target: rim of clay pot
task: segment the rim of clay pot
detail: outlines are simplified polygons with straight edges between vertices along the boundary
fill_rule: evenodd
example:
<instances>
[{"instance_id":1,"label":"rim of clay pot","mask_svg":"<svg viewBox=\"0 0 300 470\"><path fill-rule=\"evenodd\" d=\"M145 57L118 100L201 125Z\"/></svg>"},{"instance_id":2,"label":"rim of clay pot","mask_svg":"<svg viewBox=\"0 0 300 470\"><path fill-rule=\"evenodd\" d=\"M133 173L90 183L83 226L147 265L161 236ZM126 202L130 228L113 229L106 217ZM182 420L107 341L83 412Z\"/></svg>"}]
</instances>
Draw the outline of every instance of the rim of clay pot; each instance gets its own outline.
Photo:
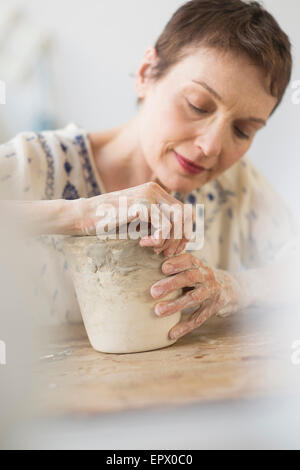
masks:
<instances>
[{"instance_id":1,"label":"rim of clay pot","mask_svg":"<svg viewBox=\"0 0 300 470\"><path fill-rule=\"evenodd\" d=\"M128 238L124 239L118 239L120 238L113 239L108 237L104 239L100 238L96 235L89 236L87 235L74 235L76 236L71 235L69 236L65 236L64 238L64 242L70 242L78 240L89 240L94 242L97 241L100 243L107 243L122 242L126 242L139 243L140 238L136 239L132 239Z\"/></svg>"}]
</instances>

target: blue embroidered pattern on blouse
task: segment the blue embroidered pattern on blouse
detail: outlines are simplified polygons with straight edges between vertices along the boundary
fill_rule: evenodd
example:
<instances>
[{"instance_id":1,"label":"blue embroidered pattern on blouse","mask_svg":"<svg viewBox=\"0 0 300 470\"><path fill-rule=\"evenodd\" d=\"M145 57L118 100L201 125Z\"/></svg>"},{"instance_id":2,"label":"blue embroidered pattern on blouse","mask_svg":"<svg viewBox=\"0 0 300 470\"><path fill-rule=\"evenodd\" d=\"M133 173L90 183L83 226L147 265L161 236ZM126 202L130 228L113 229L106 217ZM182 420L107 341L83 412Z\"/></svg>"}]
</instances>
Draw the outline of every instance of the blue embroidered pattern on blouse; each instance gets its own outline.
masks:
<instances>
[{"instance_id":1,"label":"blue embroidered pattern on blouse","mask_svg":"<svg viewBox=\"0 0 300 470\"><path fill-rule=\"evenodd\" d=\"M223 188L221 184L216 180L212 182L212 184L215 191L214 193L211 192L207 194L208 200L214 204L210 206L210 216L205 218L204 224L204 228L205 232L209 232L208 231L218 213L223 210L223 206L232 203L234 198L238 197L235 192ZM191 192L187 197L187 201L192 204L196 204L197 200L196 196ZM184 203L184 198L181 193L175 191L174 197ZM230 218L233 218L233 210L230 206L227 210L227 213ZM199 216L204 218L204 211L201 206L199 209ZM201 188L197 188L196 192L200 192ZM197 229L194 223L193 230L194 231Z\"/></svg>"},{"instance_id":2,"label":"blue embroidered pattern on blouse","mask_svg":"<svg viewBox=\"0 0 300 470\"><path fill-rule=\"evenodd\" d=\"M184 203L184 199L181 193L177 192L175 192L174 195L175 198L181 202Z\"/></svg>"},{"instance_id":3,"label":"blue embroidered pattern on blouse","mask_svg":"<svg viewBox=\"0 0 300 470\"><path fill-rule=\"evenodd\" d=\"M64 153L66 153L68 149L68 147L62 143L60 144L61 146L61 148Z\"/></svg>"},{"instance_id":4,"label":"blue embroidered pattern on blouse","mask_svg":"<svg viewBox=\"0 0 300 470\"><path fill-rule=\"evenodd\" d=\"M191 204L196 204L196 200L197 200L195 195L193 194L189 194L188 197L188 202Z\"/></svg>"},{"instance_id":5,"label":"blue embroidered pattern on blouse","mask_svg":"<svg viewBox=\"0 0 300 470\"><path fill-rule=\"evenodd\" d=\"M79 147L78 153L81 159L84 180L85 180L87 192L88 197L96 196L101 194L101 192L97 182L94 175L93 170L91 165L87 148L84 139L82 135L77 135L74 140L73 143Z\"/></svg>"},{"instance_id":6,"label":"blue embroidered pattern on blouse","mask_svg":"<svg viewBox=\"0 0 300 470\"><path fill-rule=\"evenodd\" d=\"M64 168L67 174L69 175L71 172L73 168L71 164L67 161L66 161L64 165Z\"/></svg>"},{"instance_id":7,"label":"blue embroidered pattern on blouse","mask_svg":"<svg viewBox=\"0 0 300 470\"><path fill-rule=\"evenodd\" d=\"M214 203L214 207L210 216L205 219L205 231L208 231L216 216L219 212L223 210L223 206L232 203L234 198L238 197L235 192L223 188L221 184L216 180L211 183L216 192L213 194L209 192L209 199ZM233 217L233 211L230 206L228 209L228 215Z\"/></svg>"},{"instance_id":8,"label":"blue embroidered pattern on blouse","mask_svg":"<svg viewBox=\"0 0 300 470\"><path fill-rule=\"evenodd\" d=\"M68 200L72 200L79 199L79 194L75 186L73 185L69 182L68 181L63 192L63 199Z\"/></svg>"},{"instance_id":9,"label":"blue embroidered pattern on blouse","mask_svg":"<svg viewBox=\"0 0 300 470\"><path fill-rule=\"evenodd\" d=\"M54 196L55 171L54 164L54 158L51 150L43 134L42 133L38 133L37 135L43 149L45 153L47 161L47 173L46 180L45 197L47 200L51 200Z\"/></svg>"}]
</instances>

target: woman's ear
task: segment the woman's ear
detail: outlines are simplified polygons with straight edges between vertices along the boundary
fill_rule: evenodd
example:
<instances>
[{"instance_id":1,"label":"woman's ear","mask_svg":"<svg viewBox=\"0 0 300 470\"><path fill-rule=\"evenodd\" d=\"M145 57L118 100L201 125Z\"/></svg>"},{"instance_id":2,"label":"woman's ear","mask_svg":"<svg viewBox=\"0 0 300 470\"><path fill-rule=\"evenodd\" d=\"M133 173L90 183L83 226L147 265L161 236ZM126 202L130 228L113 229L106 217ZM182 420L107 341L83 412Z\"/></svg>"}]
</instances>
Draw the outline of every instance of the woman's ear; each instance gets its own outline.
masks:
<instances>
[{"instance_id":1,"label":"woman's ear","mask_svg":"<svg viewBox=\"0 0 300 470\"><path fill-rule=\"evenodd\" d=\"M135 79L135 87L137 94L139 98L145 98L146 93L151 80L153 68L157 64L158 58L155 47L149 47L146 51L142 60L142 62L136 74Z\"/></svg>"}]
</instances>

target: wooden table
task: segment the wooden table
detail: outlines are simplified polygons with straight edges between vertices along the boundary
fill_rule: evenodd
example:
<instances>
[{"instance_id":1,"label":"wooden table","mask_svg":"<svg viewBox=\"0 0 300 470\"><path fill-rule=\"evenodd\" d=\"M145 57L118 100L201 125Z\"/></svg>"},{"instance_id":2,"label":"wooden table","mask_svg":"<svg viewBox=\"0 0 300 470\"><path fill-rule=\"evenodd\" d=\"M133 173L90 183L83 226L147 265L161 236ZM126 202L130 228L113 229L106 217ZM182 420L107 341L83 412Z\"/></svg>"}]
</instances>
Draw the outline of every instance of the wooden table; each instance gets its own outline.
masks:
<instances>
[{"instance_id":1,"label":"wooden table","mask_svg":"<svg viewBox=\"0 0 300 470\"><path fill-rule=\"evenodd\" d=\"M41 392L39 398L41 406L47 406L48 411L65 414L91 414L141 408L169 406L211 401L228 400L294 393L299 384L300 368L293 367L290 359L292 340L300 339L300 332L283 335L280 328L282 320L282 312L266 312L251 310L243 313L233 315L225 319L213 318L203 326L180 340L174 345L164 349L148 352L120 355L95 352L90 345L83 326L79 325L71 325L52 329L46 353L55 353L69 350L70 355L60 356L53 360L43 361L37 365L37 372L41 377Z\"/></svg>"}]
</instances>

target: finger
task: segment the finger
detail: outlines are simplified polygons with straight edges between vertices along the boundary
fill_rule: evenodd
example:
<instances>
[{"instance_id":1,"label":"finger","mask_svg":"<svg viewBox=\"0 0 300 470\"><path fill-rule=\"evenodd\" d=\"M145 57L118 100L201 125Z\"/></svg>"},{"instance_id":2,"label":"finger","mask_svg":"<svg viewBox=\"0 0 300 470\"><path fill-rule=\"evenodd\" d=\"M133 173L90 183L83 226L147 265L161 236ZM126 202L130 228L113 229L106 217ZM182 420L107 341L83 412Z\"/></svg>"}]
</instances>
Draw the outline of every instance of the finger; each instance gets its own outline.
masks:
<instances>
[{"instance_id":1,"label":"finger","mask_svg":"<svg viewBox=\"0 0 300 470\"><path fill-rule=\"evenodd\" d=\"M195 215L191 206L185 206L183 222L183 232L184 236L188 241L192 238L193 234L193 230L195 219Z\"/></svg>"},{"instance_id":2,"label":"finger","mask_svg":"<svg viewBox=\"0 0 300 470\"><path fill-rule=\"evenodd\" d=\"M151 238L152 239L160 240L153 245L147 245L150 246L155 246L154 252L158 254L165 250L165 248L169 246L171 237L172 225L170 221L163 212L160 208L155 207L151 213L151 224L156 230L154 234Z\"/></svg>"},{"instance_id":3,"label":"finger","mask_svg":"<svg viewBox=\"0 0 300 470\"><path fill-rule=\"evenodd\" d=\"M192 287L199 283L203 281L203 278L201 274L198 270L194 269L195 270L186 271L163 279L159 281L152 285L151 290L151 295L156 299L164 296L174 291L188 286Z\"/></svg>"},{"instance_id":4,"label":"finger","mask_svg":"<svg viewBox=\"0 0 300 470\"><path fill-rule=\"evenodd\" d=\"M144 238L141 239L139 245L145 247L150 247L159 248L163 246L163 240L155 239L151 236L150 237Z\"/></svg>"},{"instance_id":5,"label":"finger","mask_svg":"<svg viewBox=\"0 0 300 470\"><path fill-rule=\"evenodd\" d=\"M161 232L161 237L165 240L170 238L171 231L172 227L171 221L169 219L164 213L159 205L153 205L151 209L151 223L153 227Z\"/></svg>"},{"instance_id":6,"label":"finger","mask_svg":"<svg viewBox=\"0 0 300 470\"><path fill-rule=\"evenodd\" d=\"M167 275L171 275L182 272L189 271L193 268L197 269L199 273L201 273L203 277L203 280L208 281L212 281L216 282L215 274L213 269L203 263L201 260L189 253L184 253L186 254L178 255L170 259L163 263L162 268L162 272Z\"/></svg>"},{"instance_id":7,"label":"finger","mask_svg":"<svg viewBox=\"0 0 300 470\"><path fill-rule=\"evenodd\" d=\"M177 241L171 238L172 239L162 240L162 245L154 251L159 254L162 252L164 252L164 256L167 257L173 256L173 254L176 250L178 243Z\"/></svg>"},{"instance_id":8,"label":"finger","mask_svg":"<svg viewBox=\"0 0 300 470\"><path fill-rule=\"evenodd\" d=\"M162 253L165 249L165 247L169 245L170 240L167 239L167 240L163 238L163 231L160 229L155 232L154 237L160 240L160 242L154 250L156 254L158 254Z\"/></svg>"},{"instance_id":9,"label":"finger","mask_svg":"<svg viewBox=\"0 0 300 470\"><path fill-rule=\"evenodd\" d=\"M218 295L218 289L213 285L209 285L211 286L200 287L192 290L187 293L179 298L172 301L159 302L155 307L155 312L157 316L161 317L165 317L173 314L183 310L183 309L190 308L198 306L204 302L210 300L215 301Z\"/></svg>"},{"instance_id":10,"label":"finger","mask_svg":"<svg viewBox=\"0 0 300 470\"><path fill-rule=\"evenodd\" d=\"M164 296L176 290L180 289L184 287L193 287L197 284L202 283L208 286L218 285L212 281L208 281L209 285L206 281L206 276L197 269L192 269L163 279L155 283L151 288L151 295L155 298L159 298Z\"/></svg>"},{"instance_id":11,"label":"finger","mask_svg":"<svg viewBox=\"0 0 300 470\"><path fill-rule=\"evenodd\" d=\"M170 238L165 239L162 247L162 251L164 251L164 255L166 256L166 253L168 249L172 246L174 233L174 229L172 225L171 227L169 237ZM161 235L162 236L163 236L162 232Z\"/></svg>"},{"instance_id":12,"label":"finger","mask_svg":"<svg viewBox=\"0 0 300 470\"><path fill-rule=\"evenodd\" d=\"M171 236L170 240L167 240L163 249L164 255L165 257L169 257L173 256L177 249L181 241L181 239L175 239L174 237L175 233L174 226L173 224L171 232Z\"/></svg>"},{"instance_id":13,"label":"finger","mask_svg":"<svg viewBox=\"0 0 300 470\"><path fill-rule=\"evenodd\" d=\"M184 239L182 240L181 240L174 255L177 255L183 252L185 249L188 242L188 240Z\"/></svg>"},{"instance_id":14,"label":"finger","mask_svg":"<svg viewBox=\"0 0 300 470\"><path fill-rule=\"evenodd\" d=\"M174 225L179 223L182 224L182 216L179 217L178 211L171 212L171 217L164 214L162 205L159 211L157 208L153 211L151 218L151 224L157 229L155 233L156 237L160 239L160 243L155 241L153 243L153 237L144 237L142 242L139 244L142 246L151 246L156 247L154 251L159 255L162 251L167 258L174 255L180 244L181 246L181 252L187 244L186 238L183 242L182 238L174 238L182 234L182 230L177 231L178 227ZM172 221L171 223L170 218Z\"/></svg>"},{"instance_id":15,"label":"finger","mask_svg":"<svg viewBox=\"0 0 300 470\"><path fill-rule=\"evenodd\" d=\"M168 246L164 249L164 253L165 257L170 257L174 256L181 242L180 240L171 240Z\"/></svg>"},{"instance_id":16,"label":"finger","mask_svg":"<svg viewBox=\"0 0 300 470\"><path fill-rule=\"evenodd\" d=\"M161 210L165 213L167 217L172 223L174 231L174 239L178 240L182 240L184 238L188 240L193 236L193 225L195 216L194 215L192 207L185 205L177 200L173 201L171 205L165 203L161 204Z\"/></svg>"},{"instance_id":17,"label":"finger","mask_svg":"<svg viewBox=\"0 0 300 470\"><path fill-rule=\"evenodd\" d=\"M196 257L188 253L183 254L175 256L163 263L162 268L162 272L167 275L174 274L187 270L194 268L204 267L204 264Z\"/></svg>"},{"instance_id":18,"label":"finger","mask_svg":"<svg viewBox=\"0 0 300 470\"><path fill-rule=\"evenodd\" d=\"M161 230L156 230L153 235L148 236L141 239L140 244L142 246L146 246L153 247L157 249L161 249L163 247L164 243L164 239L162 238L162 234Z\"/></svg>"},{"instance_id":19,"label":"finger","mask_svg":"<svg viewBox=\"0 0 300 470\"><path fill-rule=\"evenodd\" d=\"M170 246L170 240L168 240L161 238L161 243L160 247L159 247L154 251L158 254L159 254L165 251L168 246Z\"/></svg>"},{"instance_id":20,"label":"finger","mask_svg":"<svg viewBox=\"0 0 300 470\"><path fill-rule=\"evenodd\" d=\"M165 203L160 205L160 209L170 223L170 230L168 233L168 239L163 247L164 255L169 257L174 255L183 237L183 216L184 218L183 209L183 203L179 204L176 199L176 203L171 205Z\"/></svg>"},{"instance_id":21,"label":"finger","mask_svg":"<svg viewBox=\"0 0 300 470\"><path fill-rule=\"evenodd\" d=\"M169 339L178 339L204 324L207 320L213 316L215 312L213 306L209 305L203 307L196 312L187 320L179 323L172 328L169 333Z\"/></svg>"},{"instance_id":22,"label":"finger","mask_svg":"<svg viewBox=\"0 0 300 470\"><path fill-rule=\"evenodd\" d=\"M174 239L174 231L172 227L171 237L169 240L165 240L165 242L162 248L160 250L164 252L164 256L166 257L170 257L174 256L175 252L176 252L177 248L181 241L180 239L178 240Z\"/></svg>"}]
</instances>

